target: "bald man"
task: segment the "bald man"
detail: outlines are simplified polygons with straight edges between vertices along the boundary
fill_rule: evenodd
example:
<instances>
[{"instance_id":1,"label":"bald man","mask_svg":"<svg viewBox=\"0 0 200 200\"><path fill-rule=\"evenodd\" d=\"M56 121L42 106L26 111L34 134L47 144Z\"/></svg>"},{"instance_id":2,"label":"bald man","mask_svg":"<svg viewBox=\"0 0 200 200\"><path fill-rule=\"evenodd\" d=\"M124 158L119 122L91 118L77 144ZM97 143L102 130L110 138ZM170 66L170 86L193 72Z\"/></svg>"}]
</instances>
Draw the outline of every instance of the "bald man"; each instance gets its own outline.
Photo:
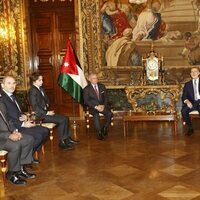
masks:
<instances>
[{"instance_id":1,"label":"bald man","mask_svg":"<svg viewBox=\"0 0 200 200\"><path fill-rule=\"evenodd\" d=\"M19 104L16 98L13 94L16 88L16 81L14 77L10 76L6 76L2 81L1 88L2 86L1 94L2 96L2 100L6 107L7 112L9 120L10 120L18 131L24 134L31 135L34 139L34 141L33 152L38 151L40 150L44 141L45 141L49 134L49 130L47 128L40 126L35 125L33 122L28 120L27 116L23 114ZM33 163L37 164L40 162L34 158Z\"/></svg>"}]
</instances>

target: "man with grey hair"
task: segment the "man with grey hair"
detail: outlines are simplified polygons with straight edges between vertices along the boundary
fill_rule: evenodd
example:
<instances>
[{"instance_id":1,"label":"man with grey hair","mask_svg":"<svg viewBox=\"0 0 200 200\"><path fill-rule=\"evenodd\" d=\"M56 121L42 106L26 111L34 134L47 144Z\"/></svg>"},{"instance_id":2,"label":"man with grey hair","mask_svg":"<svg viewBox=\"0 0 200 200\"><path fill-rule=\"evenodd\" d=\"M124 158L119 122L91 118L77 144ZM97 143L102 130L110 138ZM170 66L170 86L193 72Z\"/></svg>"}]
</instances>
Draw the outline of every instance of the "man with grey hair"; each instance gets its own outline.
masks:
<instances>
[{"instance_id":1,"label":"man with grey hair","mask_svg":"<svg viewBox=\"0 0 200 200\"><path fill-rule=\"evenodd\" d=\"M89 107L89 112L93 115L94 119L94 123L97 133L97 138L102 141L107 134L107 130L110 124L112 116L112 113L109 108L107 100L106 89L104 85L98 82L98 78L96 74L94 73L92 73L89 75L89 79L90 83L84 88L83 92L84 100L84 104ZM99 113L101 113L103 114L105 118L105 122L103 126L104 127L101 127L100 122Z\"/></svg>"}]
</instances>

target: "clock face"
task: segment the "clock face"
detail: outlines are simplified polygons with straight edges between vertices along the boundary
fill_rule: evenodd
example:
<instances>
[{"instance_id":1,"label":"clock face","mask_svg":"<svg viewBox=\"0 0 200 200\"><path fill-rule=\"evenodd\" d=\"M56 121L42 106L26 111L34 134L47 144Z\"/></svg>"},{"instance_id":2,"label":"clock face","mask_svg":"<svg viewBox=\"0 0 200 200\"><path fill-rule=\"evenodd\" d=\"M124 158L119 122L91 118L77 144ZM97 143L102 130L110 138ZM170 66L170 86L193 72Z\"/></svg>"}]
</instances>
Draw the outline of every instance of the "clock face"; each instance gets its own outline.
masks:
<instances>
[{"instance_id":1,"label":"clock face","mask_svg":"<svg viewBox=\"0 0 200 200\"><path fill-rule=\"evenodd\" d=\"M147 59L146 67L148 68L146 68L147 72L147 79L153 81L158 80L159 70L158 59L155 57Z\"/></svg>"},{"instance_id":2,"label":"clock face","mask_svg":"<svg viewBox=\"0 0 200 200\"><path fill-rule=\"evenodd\" d=\"M158 66L158 62L157 64L156 60L150 60L148 63L148 68L153 70L157 68Z\"/></svg>"}]
</instances>

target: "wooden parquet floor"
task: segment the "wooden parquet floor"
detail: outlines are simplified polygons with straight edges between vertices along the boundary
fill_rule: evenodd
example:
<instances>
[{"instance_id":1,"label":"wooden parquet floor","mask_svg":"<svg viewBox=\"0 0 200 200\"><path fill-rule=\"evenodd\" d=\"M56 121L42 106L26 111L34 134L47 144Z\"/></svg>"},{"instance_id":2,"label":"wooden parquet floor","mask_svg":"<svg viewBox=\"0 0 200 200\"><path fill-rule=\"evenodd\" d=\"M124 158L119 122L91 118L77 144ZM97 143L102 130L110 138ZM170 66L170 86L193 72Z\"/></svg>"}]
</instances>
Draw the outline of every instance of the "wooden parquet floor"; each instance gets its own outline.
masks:
<instances>
[{"instance_id":1,"label":"wooden parquet floor","mask_svg":"<svg viewBox=\"0 0 200 200\"><path fill-rule=\"evenodd\" d=\"M200 126L197 119L195 122L195 134L189 137L183 134L185 128L180 123L177 137L173 138L171 127L168 123L161 123L155 122L130 124L129 129L129 134L125 139L123 136L123 127L120 121L115 121L115 126L111 128L109 136L105 141L100 141L96 140L93 127L88 134L85 132L84 123L80 121L77 128L77 135L81 142L74 150L62 150L57 147L58 140L56 134L54 142L55 146L53 154L50 151L50 145L48 141L45 145L46 149L45 155L40 155L41 164L31 168L37 174L37 178L33 180L29 180L27 186L15 186L7 183L4 189L0 181L0 199L3 200L99 200L200 200Z\"/></svg>"}]
</instances>

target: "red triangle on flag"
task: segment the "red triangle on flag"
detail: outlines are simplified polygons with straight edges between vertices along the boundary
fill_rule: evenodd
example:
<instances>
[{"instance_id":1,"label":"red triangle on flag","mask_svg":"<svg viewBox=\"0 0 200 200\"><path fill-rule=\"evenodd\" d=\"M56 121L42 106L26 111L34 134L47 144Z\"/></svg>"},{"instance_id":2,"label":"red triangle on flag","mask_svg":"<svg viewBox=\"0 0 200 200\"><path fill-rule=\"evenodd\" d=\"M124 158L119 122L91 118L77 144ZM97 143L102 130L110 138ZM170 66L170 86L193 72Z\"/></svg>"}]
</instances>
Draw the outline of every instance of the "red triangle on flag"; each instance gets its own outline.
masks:
<instances>
[{"instance_id":1,"label":"red triangle on flag","mask_svg":"<svg viewBox=\"0 0 200 200\"><path fill-rule=\"evenodd\" d=\"M78 71L75 57L71 44L71 43L69 40L67 43L67 47L65 55L63 58L62 65L60 67L60 72L63 73L69 74L78 75Z\"/></svg>"}]
</instances>

